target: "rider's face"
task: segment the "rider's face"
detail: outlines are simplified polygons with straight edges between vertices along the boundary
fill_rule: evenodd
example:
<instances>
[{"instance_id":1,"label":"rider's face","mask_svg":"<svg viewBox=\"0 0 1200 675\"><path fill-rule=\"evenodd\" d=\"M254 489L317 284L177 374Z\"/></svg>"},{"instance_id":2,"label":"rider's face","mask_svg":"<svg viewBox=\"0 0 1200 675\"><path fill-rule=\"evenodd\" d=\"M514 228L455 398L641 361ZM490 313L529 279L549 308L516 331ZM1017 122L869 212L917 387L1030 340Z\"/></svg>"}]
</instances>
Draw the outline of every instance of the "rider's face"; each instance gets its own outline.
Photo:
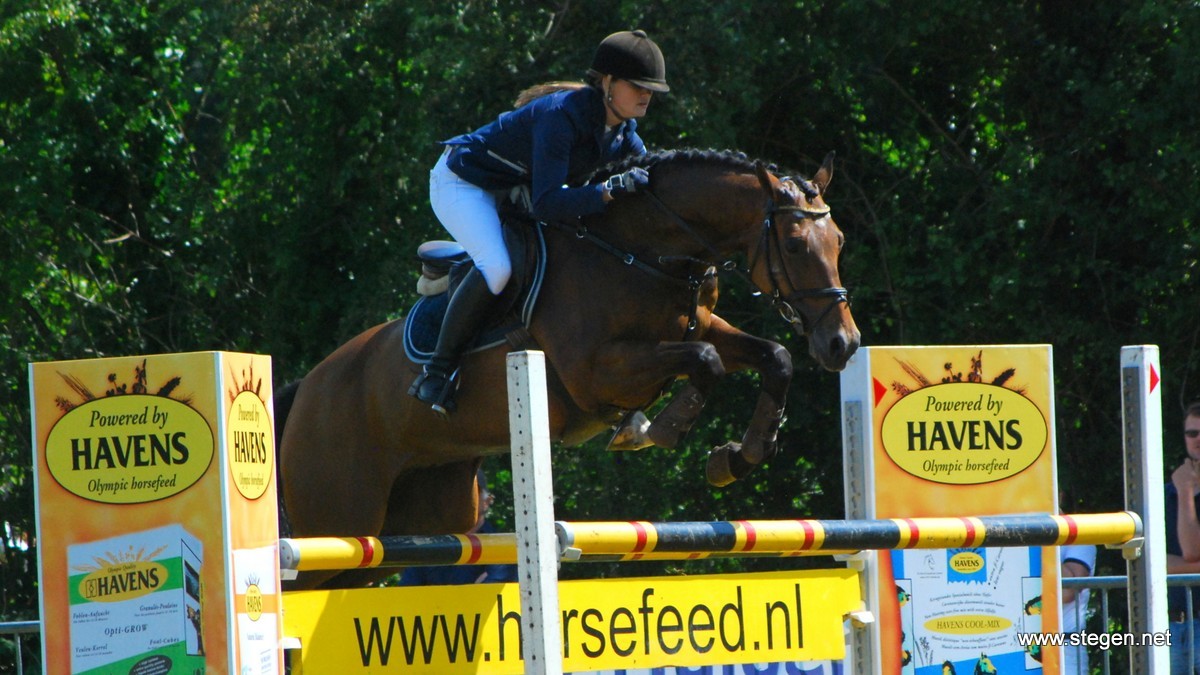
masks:
<instances>
[{"instance_id":1,"label":"rider's face","mask_svg":"<svg viewBox=\"0 0 1200 675\"><path fill-rule=\"evenodd\" d=\"M653 92L626 80L606 76L604 85L607 101L607 122L610 126L618 123L624 119L641 118L646 114Z\"/></svg>"}]
</instances>

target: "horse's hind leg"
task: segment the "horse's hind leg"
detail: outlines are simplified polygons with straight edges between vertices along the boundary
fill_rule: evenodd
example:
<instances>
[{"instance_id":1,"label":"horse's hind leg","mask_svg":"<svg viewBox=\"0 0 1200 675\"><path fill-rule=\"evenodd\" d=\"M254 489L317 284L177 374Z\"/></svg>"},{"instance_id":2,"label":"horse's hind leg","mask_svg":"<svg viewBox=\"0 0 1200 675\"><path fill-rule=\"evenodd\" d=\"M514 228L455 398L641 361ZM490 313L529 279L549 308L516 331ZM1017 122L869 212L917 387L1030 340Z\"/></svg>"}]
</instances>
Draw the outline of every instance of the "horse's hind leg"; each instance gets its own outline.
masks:
<instances>
[{"instance_id":1,"label":"horse's hind leg","mask_svg":"<svg viewBox=\"0 0 1200 675\"><path fill-rule=\"evenodd\" d=\"M424 535L429 534L464 534L477 523L478 495L475 480L483 458L478 458L408 471L399 477L392 487L382 534Z\"/></svg>"},{"instance_id":2,"label":"horse's hind leg","mask_svg":"<svg viewBox=\"0 0 1200 675\"><path fill-rule=\"evenodd\" d=\"M397 535L416 535L465 533L475 525L478 511L477 492L475 481L481 458L407 471L400 476L393 485L388 502L388 510L380 536ZM374 568L304 573L302 586L306 588L347 588L362 587L379 582L399 572L397 568L381 567Z\"/></svg>"}]
</instances>

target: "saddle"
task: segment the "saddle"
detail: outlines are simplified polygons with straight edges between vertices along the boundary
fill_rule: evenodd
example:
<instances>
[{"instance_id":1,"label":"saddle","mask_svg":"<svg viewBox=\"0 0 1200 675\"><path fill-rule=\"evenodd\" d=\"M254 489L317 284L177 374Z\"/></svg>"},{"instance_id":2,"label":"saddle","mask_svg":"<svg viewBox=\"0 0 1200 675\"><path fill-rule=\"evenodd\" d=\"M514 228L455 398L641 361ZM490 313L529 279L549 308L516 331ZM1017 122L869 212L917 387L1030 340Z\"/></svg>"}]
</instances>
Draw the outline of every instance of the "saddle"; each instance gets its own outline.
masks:
<instances>
[{"instance_id":1,"label":"saddle","mask_svg":"<svg viewBox=\"0 0 1200 675\"><path fill-rule=\"evenodd\" d=\"M546 248L542 224L521 219L505 218L502 228L513 270L508 284L495 303L479 334L474 338L464 353L486 350L506 342L515 349L531 348L534 342L527 331L544 278L546 263ZM417 283L419 298L407 314L403 342L407 357L415 363L423 365L429 362L435 349L443 318L451 296L458 283L474 263L461 245L454 241L435 240L424 243L417 248L417 258L421 265L421 275Z\"/></svg>"}]
</instances>

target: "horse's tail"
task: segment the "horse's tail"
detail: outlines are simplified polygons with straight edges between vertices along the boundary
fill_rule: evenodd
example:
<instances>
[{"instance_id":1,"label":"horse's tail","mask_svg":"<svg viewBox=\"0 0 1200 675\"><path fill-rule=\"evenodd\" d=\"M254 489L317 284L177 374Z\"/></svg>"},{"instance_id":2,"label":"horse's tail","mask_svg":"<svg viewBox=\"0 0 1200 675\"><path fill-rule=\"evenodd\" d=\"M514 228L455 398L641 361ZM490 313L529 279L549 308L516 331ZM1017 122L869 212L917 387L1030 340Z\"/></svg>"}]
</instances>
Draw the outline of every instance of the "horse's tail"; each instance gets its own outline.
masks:
<instances>
[{"instance_id":1,"label":"horse's tail","mask_svg":"<svg viewBox=\"0 0 1200 675\"><path fill-rule=\"evenodd\" d=\"M297 393L303 380L297 380L287 384L275 392L273 398L273 405L275 417L275 429L274 433L276 454L276 463L275 461L280 536L290 536L291 532L283 499L281 462L279 457L282 447L283 432Z\"/></svg>"},{"instance_id":2,"label":"horse's tail","mask_svg":"<svg viewBox=\"0 0 1200 675\"><path fill-rule=\"evenodd\" d=\"M275 419L275 442L277 453L281 446L283 434L287 418L294 403L297 392L303 380L296 380L285 385L274 393L273 400Z\"/></svg>"}]
</instances>

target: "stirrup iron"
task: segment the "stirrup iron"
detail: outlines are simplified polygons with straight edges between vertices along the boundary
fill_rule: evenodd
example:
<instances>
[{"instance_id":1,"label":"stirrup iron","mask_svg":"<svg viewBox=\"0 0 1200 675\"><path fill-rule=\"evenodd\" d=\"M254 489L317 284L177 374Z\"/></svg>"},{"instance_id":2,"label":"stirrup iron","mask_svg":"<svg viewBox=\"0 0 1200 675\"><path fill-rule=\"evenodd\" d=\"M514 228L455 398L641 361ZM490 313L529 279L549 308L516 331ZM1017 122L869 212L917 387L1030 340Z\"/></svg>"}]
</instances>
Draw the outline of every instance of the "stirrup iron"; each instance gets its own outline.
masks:
<instances>
[{"instance_id":1,"label":"stirrup iron","mask_svg":"<svg viewBox=\"0 0 1200 675\"><path fill-rule=\"evenodd\" d=\"M408 393L415 398L430 405L433 411L444 419L456 411L457 407L454 396L458 385L457 368L444 376L435 372L430 372L426 367L409 388ZM437 379L441 381L441 386L435 391L427 391L436 384Z\"/></svg>"}]
</instances>

